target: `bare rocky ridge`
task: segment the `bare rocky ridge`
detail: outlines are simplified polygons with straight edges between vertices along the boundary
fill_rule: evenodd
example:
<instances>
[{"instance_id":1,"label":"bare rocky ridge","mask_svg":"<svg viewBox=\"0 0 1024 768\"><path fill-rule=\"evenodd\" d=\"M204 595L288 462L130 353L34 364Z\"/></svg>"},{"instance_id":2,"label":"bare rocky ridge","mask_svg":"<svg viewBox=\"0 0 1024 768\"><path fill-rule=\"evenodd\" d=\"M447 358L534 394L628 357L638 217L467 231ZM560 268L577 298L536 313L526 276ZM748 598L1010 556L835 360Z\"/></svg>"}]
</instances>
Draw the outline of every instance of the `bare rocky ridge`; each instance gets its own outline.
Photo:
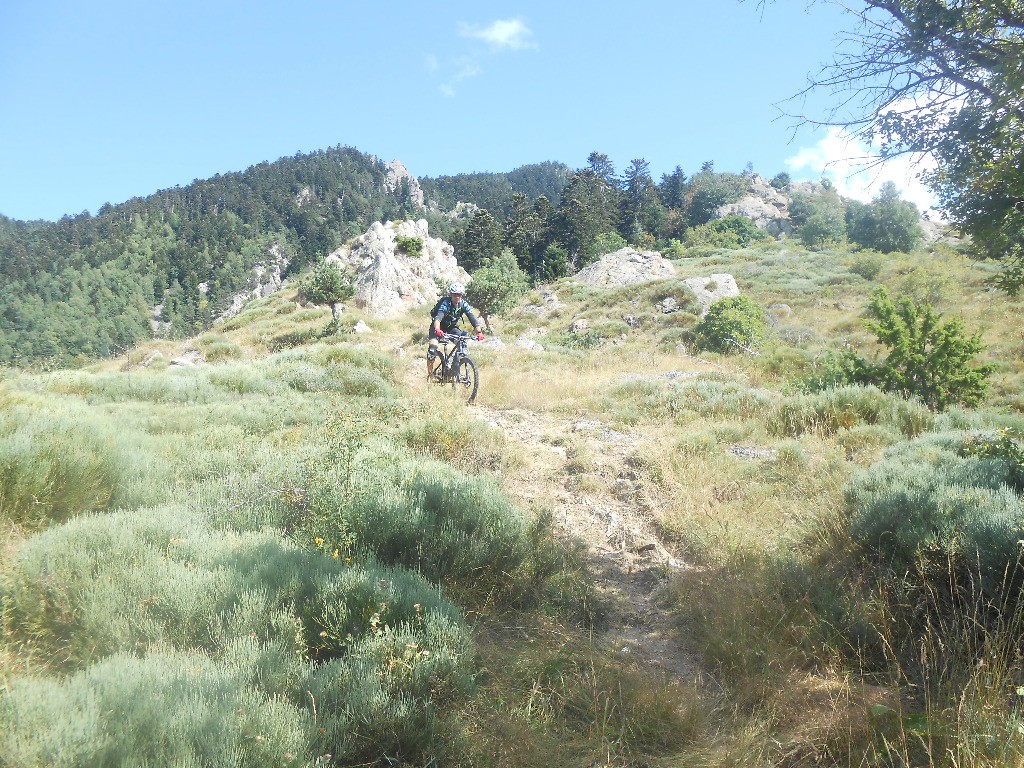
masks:
<instances>
[{"instance_id":1,"label":"bare rocky ridge","mask_svg":"<svg viewBox=\"0 0 1024 768\"><path fill-rule=\"evenodd\" d=\"M399 191L404 183L408 185L409 197L412 203L418 208L425 208L424 194L416 177L412 175L400 161L392 160L387 166L387 172L385 180L385 186L388 192L393 194Z\"/></svg>"}]
</instances>

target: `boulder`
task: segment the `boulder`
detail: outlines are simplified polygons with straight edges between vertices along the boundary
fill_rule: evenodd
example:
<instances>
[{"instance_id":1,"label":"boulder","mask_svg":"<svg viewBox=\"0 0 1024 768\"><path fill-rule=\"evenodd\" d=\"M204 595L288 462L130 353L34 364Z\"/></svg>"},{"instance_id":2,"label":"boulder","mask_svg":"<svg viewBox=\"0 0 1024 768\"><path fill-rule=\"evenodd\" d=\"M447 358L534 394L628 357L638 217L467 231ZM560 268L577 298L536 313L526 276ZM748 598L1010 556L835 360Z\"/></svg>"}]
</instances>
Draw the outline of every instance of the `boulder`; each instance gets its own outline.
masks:
<instances>
[{"instance_id":1,"label":"boulder","mask_svg":"<svg viewBox=\"0 0 1024 768\"><path fill-rule=\"evenodd\" d=\"M521 311L541 316L545 316L566 306L551 289L543 288L540 291L541 304L526 304Z\"/></svg>"},{"instance_id":2,"label":"boulder","mask_svg":"<svg viewBox=\"0 0 1024 768\"><path fill-rule=\"evenodd\" d=\"M741 295L735 280L731 274L713 274L707 277L696 277L687 279L683 282L692 290L701 306L701 315L706 314L710 304L722 298L737 297Z\"/></svg>"},{"instance_id":3,"label":"boulder","mask_svg":"<svg viewBox=\"0 0 1024 768\"><path fill-rule=\"evenodd\" d=\"M521 337L515 342L515 346L525 349L529 351L540 352L544 349L542 345L533 339L528 337Z\"/></svg>"},{"instance_id":4,"label":"boulder","mask_svg":"<svg viewBox=\"0 0 1024 768\"><path fill-rule=\"evenodd\" d=\"M180 356L173 359L169 362L169 366L174 367L192 367L205 364L205 360L202 353L197 350L188 350Z\"/></svg>"},{"instance_id":5,"label":"boulder","mask_svg":"<svg viewBox=\"0 0 1024 768\"><path fill-rule=\"evenodd\" d=\"M353 332L357 334L363 334L372 332L372 330L363 320L359 320L352 329Z\"/></svg>"},{"instance_id":6,"label":"boulder","mask_svg":"<svg viewBox=\"0 0 1024 768\"><path fill-rule=\"evenodd\" d=\"M577 273L575 280L581 283L595 287L608 288L638 284L675 276L675 267L656 251L637 251L630 246L605 255L596 262Z\"/></svg>"},{"instance_id":7,"label":"boulder","mask_svg":"<svg viewBox=\"0 0 1024 768\"><path fill-rule=\"evenodd\" d=\"M453 246L441 239L429 237L427 220L415 221L374 223L367 232L327 256L327 260L335 262L355 275L355 295L352 302L374 317L392 317L403 314L416 306L435 303L440 293L439 286L454 282L467 283L470 275L456 262ZM416 257L398 251L397 236L419 239L422 243L421 253Z\"/></svg>"}]
</instances>

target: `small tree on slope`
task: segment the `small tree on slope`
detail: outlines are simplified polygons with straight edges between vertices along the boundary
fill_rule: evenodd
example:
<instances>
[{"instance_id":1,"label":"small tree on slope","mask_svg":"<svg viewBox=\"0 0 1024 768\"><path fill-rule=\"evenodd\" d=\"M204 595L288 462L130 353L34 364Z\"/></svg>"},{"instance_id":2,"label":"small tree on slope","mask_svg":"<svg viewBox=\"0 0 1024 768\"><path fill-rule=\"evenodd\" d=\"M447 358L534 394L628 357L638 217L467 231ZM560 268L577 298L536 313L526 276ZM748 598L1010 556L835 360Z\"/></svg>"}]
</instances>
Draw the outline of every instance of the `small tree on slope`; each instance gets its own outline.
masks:
<instances>
[{"instance_id":1,"label":"small tree on slope","mask_svg":"<svg viewBox=\"0 0 1024 768\"><path fill-rule=\"evenodd\" d=\"M874 293L868 308L871 318L866 325L890 351L888 357L877 363L849 354L844 361L852 379L877 385L884 390L922 399L931 409L940 411L953 404L975 406L985 397L989 383L987 379L996 368L995 364L974 364L974 358L983 349L979 335L968 336L962 321L956 317L940 325L940 317L929 304L917 304L907 297L900 297L894 302L883 287Z\"/></svg>"},{"instance_id":2,"label":"small tree on slope","mask_svg":"<svg viewBox=\"0 0 1024 768\"><path fill-rule=\"evenodd\" d=\"M514 253L510 249L506 249L484 266L472 273L470 282L467 288L467 298L472 306L479 311L487 328L488 334L492 332L489 320L492 315L500 314L512 308L526 292L529 286L527 276L519 267Z\"/></svg>"}]
</instances>

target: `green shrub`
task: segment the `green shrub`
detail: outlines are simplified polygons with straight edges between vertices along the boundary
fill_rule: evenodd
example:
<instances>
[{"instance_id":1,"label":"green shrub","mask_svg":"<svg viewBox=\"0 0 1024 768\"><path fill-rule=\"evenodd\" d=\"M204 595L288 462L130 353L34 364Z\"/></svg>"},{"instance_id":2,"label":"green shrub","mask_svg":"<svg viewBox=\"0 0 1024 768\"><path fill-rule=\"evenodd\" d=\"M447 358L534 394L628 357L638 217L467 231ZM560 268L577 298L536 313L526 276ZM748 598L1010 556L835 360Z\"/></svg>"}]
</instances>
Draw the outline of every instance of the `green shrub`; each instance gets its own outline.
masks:
<instances>
[{"instance_id":1,"label":"green shrub","mask_svg":"<svg viewBox=\"0 0 1024 768\"><path fill-rule=\"evenodd\" d=\"M324 539L324 547L345 555L369 554L384 564L405 566L445 586L470 604L522 605L535 603L547 591L549 582L567 567L564 550L554 541L547 518L529 519L510 503L493 480L485 477L465 478L446 464L422 459L380 444L363 444L366 426L337 424L328 429L331 450L310 465L305 485L309 493L300 499L294 512L307 540Z\"/></svg>"},{"instance_id":2,"label":"green shrub","mask_svg":"<svg viewBox=\"0 0 1024 768\"><path fill-rule=\"evenodd\" d=\"M777 403L766 420L766 426L771 434L794 437L807 433L829 435L861 425L879 425L892 427L907 436L915 436L930 428L934 421L934 415L922 404L883 392L872 386L849 385L811 394L797 394L786 397Z\"/></svg>"},{"instance_id":3,"label":"green shrub","mask_svg":"<svg viewBox=\"0 0 1024 768\"><path fill-rule=\"evenodd\" d=\"M292 348L308 344L320 338L320 332L315 328L300 328L298 329L282 332L275 335L268 341L267 346L272 351L278 351Z\"/></svg>"},{"instance_id":4,"label":"green shrub","mask_svg":"<svg viewBox=\"0 0 1024 768\"><path fill-rule=\"evenodd\" d=\"M528 277L519 267L515 256L511 250L505 248L498 256L492 259L484 266L472 273L470 282L467 288L467 299L478 311L490 331L490 316L499 315L515 307L529 289Z\"/></svg>"},{"instance_id":5,"label":"green shrub","mask_svg":"<svg viewBox=\"0 0 1024 768\"><path fill-rule=\"evenodd\" d=\"M767 333L763 310L747 297L730 297L717 300L711 304L706 315L697 325L694 330L700 347L708 351L726 353L753 349L764 343Z\"/></svg>"},{"instance_id":6,"label":"green shrub","mask_svg":"<svg viewBox=\"0 0 1024 768\"><path fill-rule=\"evenodd\" d=\"M968 336L962 320L955 318L942 324L930 305L920 305L905 297L893 302L884 288L878 288L872 298L868 310L872 318L865 325L890 352L884 360L872 362L849 355L842 360L846 375L853 381L876 384L883 390L921 399L930 408L941 411L953 404L976 405L984 398L988 387L988 378L997 367L993 364L976 364L974 358L982 349L980 335Z\"/></svg>"},{"instance_id":7,"label":"green shrub","mask_svg":"<svg viewBox=\"0 0 1024 768\"><path fill-rule=\"evenodd\" d=\"M7 724L0 745L0 763L11 768L29 768L42 765L71 768L112 765L251 765L300 764L309 759L314 728L310 712L253 685L256 665L213 659L197 651L139 658L128 653L112 657L63 680L26 677L14 680L0 700L0 720Z\"/></svg>"},{"instance_id":8,"label":"green shrub","mask_svg":"<svg viewBox=\"0 0 1024 768\"><path fill-rule=\"evenodd\" d=\"M1018 583L1021 552L1019 543L1024 537L1024 513L1019 495L1013 489L1016 466L1000 457L970 455L970 438L959 432L931 436L888 449L880 463L856 475L844 491L851 513L850 532L877 568L899 574L921 569L943 593L948 591L951 568L955 586L967 586L974 574L988 596L998 596L1005 585ZM1019 603L1019 595L1013 595L1011 607Z\"/></svg>"},{"instance_id":9,"label":"green shrub","mask_svg":"<svg viewBox=\"0 0 1024 768\"><path fill-rule=\"evenodd\" d=\"M299 281L299 294L305 300L315 304L328 305L347 300L354 295L354 287L350 278L336 262L324 260Z\"/></svg>"},{"instance_id":10,"label":"green shrub","mask_svg":"<svg viewBox=\"0 0 1024 768\"><path fill-rule=\"evenodd\" d=\"M615 252L628 246L628 242L616 232L606 232L598 235L595 239L592 246L592 250L598 258L607 254Z\"/></svg>"},{"instance_id":11,"label":"green shrub","mask_svg":"<svg viewBox=\"0 0 1024 768\"><path fill-rule=\"evenodd\" d=\"M28 405L10 406L0 410L0 518L33 529L81 513L105 508L110 503L123 479L126 460L119 449L113 424L85 409L73 409L49 404L40 410Z\"/></svg>"},{"instance_id":12,"label":"green shrub","mask_svg":"<svg viewBox=\"0 0 1024 768\"><path fill-rule=\"evenodd\" d=\"M848 268L853 273L869 281L875 280L885 265L886 261L885 257L876 251L866 250L857 253L852 260Z\"/></svg>"},{"instance_id":13,"label":"green shrub","mask_svg":"<svg viewBox=\"0 0 1024 768\"><path fill-rule=\"evenodd\" d=\"M417 258L421 256L424 243L422 239L414 236L410 237L396 234L396 250L413 258Z\"/></svg>"},{"instance_id":14,"label":"green shrub","mask_svg":"<svg viewBox=\"0 0 1024 768\"><path fill-rule=\"evenodd\" d=\"M730 215L695 227L687 231L685 238L686 246L690 248L720 248L735 249L744 248L754 243L772 240L771 235L759 228L746 216Z\"/></svg>"},{"instance_id":15,"label":"green shrub","mask_svg":"<svg viewBox=\"0 0 1024 768\"><path fill-rule=\"evenodd\" d=\"M327 752L345 764L360 763L384 752L421 761L433 749L437 707L463 697L471 686L472 648L458 610L419 576L401 568L384 568L368 560L349 562L317 540L305 551L272 530L238 534L214 531L182 507L79 518L27 541L1 584L2 635L8 647L26 646L81 671L58 682L27 678L0 698L0 716L17 726L0 747L4 765L50 764L43 757L57 744L77 744L68 765L106 765L120 755L152 756L153 764L222 764L217 756L284 743L302 765Z\"/></svg>"}]
</instances>

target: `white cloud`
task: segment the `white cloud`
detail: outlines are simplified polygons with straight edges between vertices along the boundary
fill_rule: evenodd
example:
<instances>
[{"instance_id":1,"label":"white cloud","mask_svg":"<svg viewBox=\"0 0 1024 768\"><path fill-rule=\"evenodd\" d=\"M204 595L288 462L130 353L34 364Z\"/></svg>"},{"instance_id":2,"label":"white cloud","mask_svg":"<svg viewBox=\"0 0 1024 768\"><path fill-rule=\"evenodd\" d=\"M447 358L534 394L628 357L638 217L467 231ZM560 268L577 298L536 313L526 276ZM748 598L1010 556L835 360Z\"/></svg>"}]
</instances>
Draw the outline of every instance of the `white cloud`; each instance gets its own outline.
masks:
<instances>
[{"instance_id":1,"label":"white cloud","mask_svg":"<svg viewBox=\"0 0 1024 768\"><path fill-rule=\"evenodd\" d=\"M479 64L473 60L468 58L463 58L454 63L458 68L457 72L444 83L438 87L442 94L450 98L456 95L455 85L460 82L477 76L483 73L483 69Z\"/></svg>"},{"instance_id":2,"label":"white cloud","mask_svg":"<svg viewBox=\"0 0 1024 768\"><path fill-rule=\"evenodd\" d=\"M475 62L471 60L464 60L460 62L460 68L453 79L456 81L460 81L477 76L483 72L482 68Z\"/></svg>"},{"instance_id":3,"label":"white cloud","mask_svg":"<svg viewBox=\"0 0 1024 768\"><path fill-rule=\"evenodd\" d=\"M431 54L425 58L425 66L429 72L436 72L440 69L440 64L436 56Z\"/></svg>"},{"instance_id":4,"label":"white cloud","mask_svg":"<svg viewBox=\"0 0 1024 768\"><path fill-rule=\"evenodd\" d=\"M930 215L935 216L936 198L917 177L922 171L934 169L934 163L927 157L899 156L880 163L877 151L837 127L832 127L818 143L803 148L784 162L795 179L816 180L825 177L831 180L841 195L868 203L877 196L883 184L889 180L895 183L903 198L913 203L922 211L930 211Z\"/></svg>"},{"instance_id":5,"label":"white cloud","mask_svg":"<svg viewBox=\"0 0 1024 768\"><path fill-rule=\"evenodd\" d=\"M499 49L521 50L530 48L537 49L537 45L533 40L533 33L522 19L515 18L495 21L484 27L476 26L463 23L459 25L460 34L465 37L483 40L493 47Z\"/></svg>"}]
</instances>

